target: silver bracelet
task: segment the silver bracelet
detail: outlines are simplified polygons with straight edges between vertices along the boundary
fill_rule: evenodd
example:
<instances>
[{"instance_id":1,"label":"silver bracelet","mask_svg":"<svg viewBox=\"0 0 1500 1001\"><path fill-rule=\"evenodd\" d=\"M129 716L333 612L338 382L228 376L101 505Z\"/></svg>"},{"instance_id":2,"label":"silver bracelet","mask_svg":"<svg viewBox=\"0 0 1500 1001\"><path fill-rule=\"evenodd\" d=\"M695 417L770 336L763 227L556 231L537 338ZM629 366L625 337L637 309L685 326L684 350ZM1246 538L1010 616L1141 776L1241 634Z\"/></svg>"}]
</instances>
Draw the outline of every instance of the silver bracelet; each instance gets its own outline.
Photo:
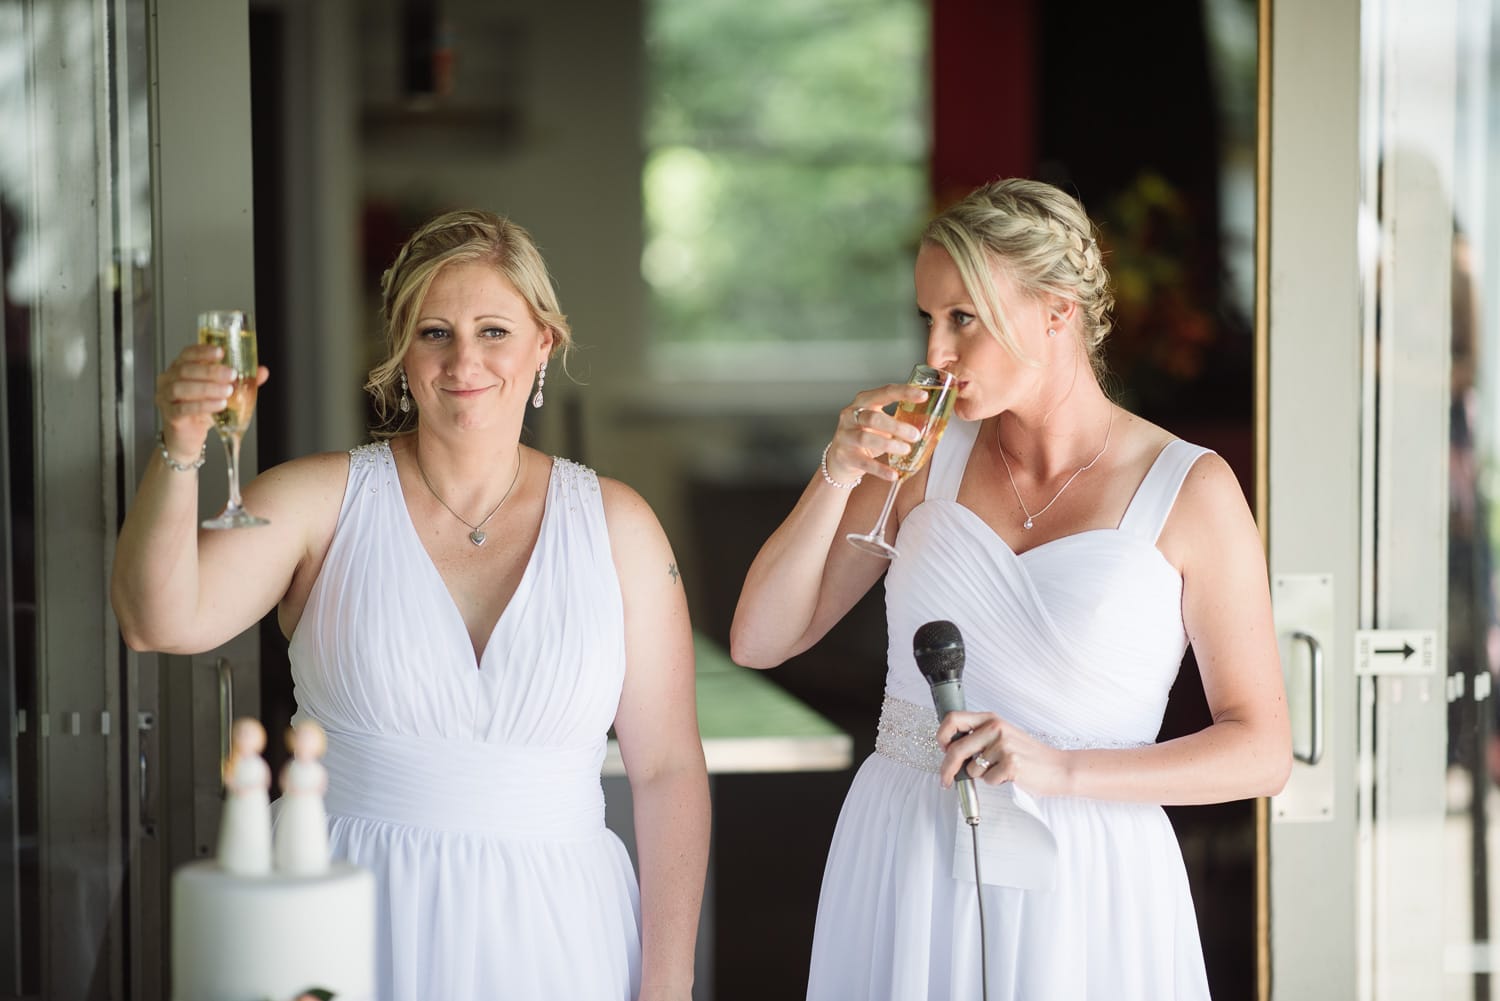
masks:
<instances>
[{"instance_id":1,"label":"silver bracelet","mask_svg":"<svg viewBox=\"0 0 1500 1001\"><path fill-rule=\"evenodd\" d=\"M163 432L157 432L156 442L163 460L167 467L178 472L188 472L195 471L202 467L206 461L207 441L205 440L196 461L189 463L182 463L175 459L169 452L165 444Z\"/></svg>"},{"instance_id":2,"label":"silver bracelet","mask_svg":"<svg viewBox=\"0 0 1500 1001\"><path fill-rule=\"evenodd\" d=\"M852 482L846 483L837 481L831 477L827 465L827 456L832 444L830 441L823 451L820 463L820 470L823 478L829 485L842 490L848 490L858 487L864 478L862 473Z\"/></svg>"}]
</instances>

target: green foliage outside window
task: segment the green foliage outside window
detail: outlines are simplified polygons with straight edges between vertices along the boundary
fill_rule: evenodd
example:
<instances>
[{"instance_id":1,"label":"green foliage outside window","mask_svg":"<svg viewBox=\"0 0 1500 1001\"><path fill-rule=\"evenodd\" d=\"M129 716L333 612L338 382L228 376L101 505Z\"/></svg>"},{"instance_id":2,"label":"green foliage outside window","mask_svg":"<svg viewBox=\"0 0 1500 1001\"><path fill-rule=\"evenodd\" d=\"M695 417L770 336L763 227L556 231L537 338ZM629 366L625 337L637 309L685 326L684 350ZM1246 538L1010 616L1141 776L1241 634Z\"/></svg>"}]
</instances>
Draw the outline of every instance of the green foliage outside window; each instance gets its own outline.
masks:
<instances>
[{"instance_id":1,"label":"green foliage outside window","mask_svg":"<svg viewBox=\"0 0 1500 1001\"><path fill-rule=\"evenodd\" d=\"M648 4L645 200L646 244L641 265L651 291L653 346L774 345L787 342L906 342L917 332L910 280L914 242L926 213L927 6L920 0L652 0Z\"/></svg>"}]
</instances>

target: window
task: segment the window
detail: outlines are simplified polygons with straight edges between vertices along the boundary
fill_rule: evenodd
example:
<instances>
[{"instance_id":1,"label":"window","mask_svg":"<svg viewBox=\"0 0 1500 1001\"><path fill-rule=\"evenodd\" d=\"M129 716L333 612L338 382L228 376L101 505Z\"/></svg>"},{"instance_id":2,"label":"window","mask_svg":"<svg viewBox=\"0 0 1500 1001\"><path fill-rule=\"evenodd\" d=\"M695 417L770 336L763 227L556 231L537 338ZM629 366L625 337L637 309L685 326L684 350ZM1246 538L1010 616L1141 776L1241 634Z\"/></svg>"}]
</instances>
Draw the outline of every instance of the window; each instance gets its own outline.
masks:
<instances>
[{"instance_id":1,"label":"window","mask_svg":"<svg viewBox=\"0 0 1500 1001\"><path fill-rule=\"evenodd\" d=\"M669 378L789 381L900 375L922 343L912 298L911 270L916 239L927 214L927 6L920 0L651 0L647 15L647 61L644 274L649 290L651 368ZM788 345L797 346L796 369L788 367Z\"/></svg>"}]
</instances>

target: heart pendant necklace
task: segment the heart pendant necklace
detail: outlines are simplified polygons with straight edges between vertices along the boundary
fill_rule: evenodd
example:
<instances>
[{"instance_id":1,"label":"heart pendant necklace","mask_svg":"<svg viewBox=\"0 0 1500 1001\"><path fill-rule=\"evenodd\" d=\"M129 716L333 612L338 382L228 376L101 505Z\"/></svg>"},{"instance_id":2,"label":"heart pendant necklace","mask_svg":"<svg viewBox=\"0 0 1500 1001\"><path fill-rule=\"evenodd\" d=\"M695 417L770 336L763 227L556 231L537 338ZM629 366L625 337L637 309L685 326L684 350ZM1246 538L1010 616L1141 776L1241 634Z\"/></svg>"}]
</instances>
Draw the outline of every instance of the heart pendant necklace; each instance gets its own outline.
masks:
<instances>
[{"instance_id":1,"label":"heart pendant necklace","mask_svg":"<svg viewBox=\"0 0 1500 1001\"><path fill-rule=\"evenodd\" d=\"M470 523L450 507L437 492L426 475L421 463L419 454L414 448L413 457L421 478L429 491L449 513L470 529L468 538L475 547L482 547L488 537L483 528L506 502L517 484L521 468L521 457L520 446L518 442L516 456L516 468L509 486L494 508L477 524Z\"/></svg>"},{"instance_id":2,"label":"heart pendant necklace","mask_svg":"<svg viewBox=\"0 0 1500 1001\"><path fill-rule=\"evenodd\" d=\"M1034 520L1042 515L1054 504L1079 476L1094 466L1104 454L1108 447L1114 418L1114 413L1112 408L1103 445L1097 454L1085 465L1077 469L1068 479L1054 496L1041 509L1034 513L1027 509L1014 480L1004 446L999 441L999 418L996 419L996 442L1015 496L1026 517L1022 527L1027 531L1033 528Z\"/></svg>"}]
</instances>

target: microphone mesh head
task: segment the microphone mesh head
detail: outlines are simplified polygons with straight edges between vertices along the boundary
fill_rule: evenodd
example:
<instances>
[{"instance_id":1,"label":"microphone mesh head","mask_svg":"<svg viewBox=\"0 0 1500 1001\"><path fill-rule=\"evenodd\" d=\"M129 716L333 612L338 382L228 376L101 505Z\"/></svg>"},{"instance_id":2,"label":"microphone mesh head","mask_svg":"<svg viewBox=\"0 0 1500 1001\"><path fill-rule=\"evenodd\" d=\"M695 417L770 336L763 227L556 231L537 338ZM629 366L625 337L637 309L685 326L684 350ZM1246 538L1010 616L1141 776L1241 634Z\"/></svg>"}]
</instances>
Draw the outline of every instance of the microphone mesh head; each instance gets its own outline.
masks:
<instances>
[{"instance_id":1,"label":"microphone mesh head","mask_svg":"<svg viewBox=\"0 0 1500 1001\"><path fill-rule=\"evenodd\" d=\"M921 625L913 637L913 652L918 668L930 684L961 679L964 663L964 647L960 630L953 622L945 620L937 620Z\"/></svg>"}]
</instances>

